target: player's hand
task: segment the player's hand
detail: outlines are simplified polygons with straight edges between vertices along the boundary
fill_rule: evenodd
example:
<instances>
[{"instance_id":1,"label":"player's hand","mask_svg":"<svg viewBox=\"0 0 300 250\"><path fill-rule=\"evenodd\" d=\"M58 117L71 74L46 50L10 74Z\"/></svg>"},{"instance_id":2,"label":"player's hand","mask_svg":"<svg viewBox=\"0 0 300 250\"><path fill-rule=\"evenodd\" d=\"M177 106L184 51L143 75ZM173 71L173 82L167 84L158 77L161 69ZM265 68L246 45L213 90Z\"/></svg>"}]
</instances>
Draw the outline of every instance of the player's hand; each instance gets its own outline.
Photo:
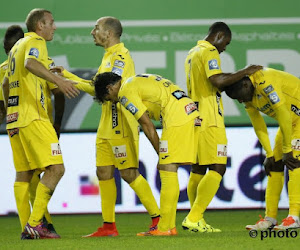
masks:
<instances>
[{"instance_id":1,"label":"player's hand","mask_svg":"<svg viewBox=\"0 0 300 250\"><path fill-rule=\"evenodd\" d=\"M61 76L63 76L64 67L62 66L54 66L56 67L52 67L50 70L50 72L55 73Z\"/></svg>"},{"instance_id":2,"label":"player's hand","mask_svg":"<svg viewBox=\"0 0 300 250\"><path fill-rule=\"evenodd\" d=\"M247 75L251 75L258 71L259 70L263 69L263 66L259 65L251 65L249 66L248 66L244 68L246 76Z\"/></svg>"},{"instance_id":3,"label":"player's hand","mask_svg":"<svg viewBox=\"0 0 300 250\"><path fill-rule=\"evenodd\" d=\"M76 82L62 78L61 78L57 84L60 89L69 99L73 97L74 98L80 94L80 91L73 85L75 85L78 83Z\"/></svg>"},{"instance_id":4,"label":"player's hand","mask_svg":"<svg viewBox=\"0 0 300 250\"><path fill-rule=\"evenodd\" d=\"M60 131L61 125L60 124L54 123L53 126L56 132L58 139L60 138Z\"/></svg>"},{"instance_id":5,"label":"player's hand","mask_svg":"<svg viewBox=\"0 0 300 250\"><path fill-rule=\"evenodd\" d=\"M275 160L273 156L268 158L266 157L263 163L264 168L267 175L267 176L271 176L271 172L270 174L272 168L275 164Z\"/></svg>"},{"instance_id":6,"label":"player's hand","mask_svg":"<svg viewBox=\"0 0 300 250\"><path fill-rule=\"evenodd\" d=\"M296 168L299 168L300 166L300 161L297 159L293 157L293 153L291 150L291 152L283 154L283 164L286 165L287 168L292 171Z\"/></svg>"}]
</instances>

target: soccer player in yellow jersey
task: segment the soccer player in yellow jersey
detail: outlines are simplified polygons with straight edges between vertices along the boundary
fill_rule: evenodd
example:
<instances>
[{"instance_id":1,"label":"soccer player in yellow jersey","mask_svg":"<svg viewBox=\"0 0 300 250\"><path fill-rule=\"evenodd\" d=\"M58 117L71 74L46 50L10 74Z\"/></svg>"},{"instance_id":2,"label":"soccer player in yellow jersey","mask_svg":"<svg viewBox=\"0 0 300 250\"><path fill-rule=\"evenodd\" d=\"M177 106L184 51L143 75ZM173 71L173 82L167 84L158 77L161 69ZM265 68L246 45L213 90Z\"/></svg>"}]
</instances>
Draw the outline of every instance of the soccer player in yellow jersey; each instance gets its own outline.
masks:
<instances>
[{"instance_id":1,"label":"soccer player in yellow jersey","mask_svg":"<svg viewBox=\"0 0 300 250\"><path fill-rule=\"evenodd\" d=\"M60 236L50 232L42 222L48 203L54 191L56 186L64 173L64 167L60 148L57 136L48 116L43 90L43 85L48 81L57 84L61 91L69 97L75 97L79 91L73 86L74 82L65 79L49 71L47 65L48 54L46 45L46 41L52 41L56 27L51 12L43 9L34 9L28 13L26 24L28 31L23 39L19 40L10 51L8 61L8 69L3 84L4 101L7 109L7 117L6 115L7 129L11 144L16 172L16 177L14 188L18 212L30 213L28 190L33 173L38 169L44 169L44 174L37 188L33 208L27 223L21 235L21 239L57 238Z\"/></svg>"},{"instance_id":2,"label":"soccer player in yellow jersey","mask_svg":"<svg viewBox=\"0 0 300 250\"><path fill-rule=\"evenodd\" d=\"M223 107L221 95L222 89L240 79L246 75L250 74L261 68L261 66L250 66L235 73L223 73L221 69L220 58L219 54L223 52L231 41L231 30L224 22L217 22L210 26L208 33L204 40L198 41L196 46L191 49L188 54L185 63L185 68L188 94L198 106L201 117L203 120L199 133L198 154L198 164L192 166L190 177L187 189L188 195L191 205L191 209L189 213L182 223L183 228L195 232L220 232L220 230L212 227L206 223L203 217L206 209L216 193L219 187L222 177L226 171L227 153L227 140L225 131ZM205 174L208 167L209 173Z\"/></svg>"},{"instance_id":3,"label":"soccer player in yellow jersey","mask_svg":"<svg viewBox=\"0 0 300 250\"><path fill-rule=\"evenodd\" d=\"M122 179L126 181L135 192L150 215L152 219L152 223L149 228L156 228L159 218L159 209L148 183L144 177L139 173L138 168L139 164L138 159L138 147L139 131L138 124L134 118L118 103L107 102L102 104L102 113L97 133L96 146L96 157L97 175L99 182L103 222L103 226L98 228L97 231L84 237L116 236L119 234L115 223L115 207L117 192L114 176L115 168L119 169ZM119 20L113 17L103 17L97 20L96 24L91 33L94 39L95 44L104 48L105 52L97 74L105 72L113 72L121 76L124 80L135 74L134 63L128 50L120 40L122 33L122 26ZM69 72L63 71L64 76L75 81L79 82L75 87L94 96L94 87L91 82L80 78L74 75Z\"/></svg>"},{"instance_id":4,"label":"soccer player in yellow jersey","mask_svg":"<svg viewBox=\"0 0 300 250\"><path fill-rule=\"evenodd\" d=\"M177 234L175 225L176 219L176 210L179 194L179 186L177 174L178 167L184 163L194 163L196 159L195 143L195 119L199 117L196 105L179 87L168 80L160 76L148 74L136 75L129 78L122 85L122 78L116 74L110 72L97 75L94 82L96 95L96 100L102 103L109 101L116 103L120 102L128 111L140 124L145 134L153 146L159 157L158 169L160 173L161 183L160 209L161 217L157 229L152 229L145 233L137 234L140 236L146 236L150 235L159 236L163 235L168 236ZM162 119L163 130L160 140L153 124L150 119L160 120L160 116Z\"/></svg>"},{"instance_id":5,"label":"soccer player in yellow jersey","mask_svg":"<svg viewBox=\"0 0 300 250\"><path fill-rule=\"evenodd\" d=\"M269 228L282 229L291 229L300 227L299 219L300 207L300 81L297 77L285 72L269 68L265 68L247 77L245 77L233 85L226 88L226 94L232 98L245 103L245 108L249 116L258 138L266 153L266 158L264 162L264 166L268 177L268 182L265 196L266 204L266 209L265 218L260 220L254 225L250 225L246 226L247 229L266 230ZM284 181L284 164L289 170L288 192L289 196L289 216L283 220L281 225L277 226L277 216L278 204ZM266 125L260 113L261 112L277 120L279 125L278 131L275 140L275 145L272 151Z\"/></svg>"}]
</instances>

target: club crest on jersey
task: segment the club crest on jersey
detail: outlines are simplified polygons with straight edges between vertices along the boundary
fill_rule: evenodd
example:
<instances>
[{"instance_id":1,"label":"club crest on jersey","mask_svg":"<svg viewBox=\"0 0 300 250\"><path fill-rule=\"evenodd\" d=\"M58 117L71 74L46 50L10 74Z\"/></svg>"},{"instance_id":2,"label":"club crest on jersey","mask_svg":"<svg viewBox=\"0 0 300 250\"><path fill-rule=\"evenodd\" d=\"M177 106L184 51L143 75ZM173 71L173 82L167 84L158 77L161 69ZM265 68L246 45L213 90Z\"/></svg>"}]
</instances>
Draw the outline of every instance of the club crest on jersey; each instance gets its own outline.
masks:
<instances>
[{"instance_id":1,"label":"club crest on jersey","mask_svg":"<svg viewBox=\"0 0 300 250\"><path fill-rule=\"evenodd\" d=\"M291 143L292 145L292 149L296 151L300 151L300 139L293 139Z\"/></svg>"},{"instance_id":2,"label":"club crest on jersey","mask_svg":"<svg viewBox=\"0 0 300 250\"><path fill-rule=\"evenodd\" d=\"M134 115L138 112L138 108L136 107L131 103L129 103L126 108L128 110Z\"/></svg>"},{"instance_id":3,"label":"club crest on jersey","mask_svg":"<svg viewBox=\"0 0 300 250\"><path fill-rule=\"evenodd\" d=\"M188 97L186 93L184 91L180 90L177 90L173 92L172 95L178 100L182 99L180 98Z\"/></svg>"},{"instance_id":4,"label":"club crest on jersey","mask_svg":"<svg viewBox=\"0 0 300 250\"><path fill-rule=\"evenodd\" d=\"M18 112L14 112L16 113L8 114L6 117L6 119L7 123L6 121L7 124L15 122L18 120Z\"/></svg>"},{"instance_id":5,"label":"club crest on jersey","mask_svg":"<svg viewBox=\"0 0 300 250\"><path fill-rule=\"evenodd\" d=\"M227 157L227 145L225 144L218 144L217 147L217 157Z\"/></svg>"},{"instance_id":6,"label":"club crest on jersey","mask_svg":"<svg viewBox=\"0 0 300 250\"><path fill-rule=\"evenodd\" d=\"M52 156L62 155L60 154L62 154L61 149L59 143L52 143L51 146L51 152Z\"/></svg>"},{"instance_id":7,"label":"club crest on jersey","mask_svg":"<svg viewBox=\"0 0 300 250\"><path fill-rule=\"evenodd\" d=\"M114 66L121 67L119 68L124 68L125 64L125 62L120 60L115 60L114 62Z\"/></svg>"},{"instance_id":8,"label":"club crest on jersey","mask_svg":"<svg viewBox=\"0 0 300 250\"><path fill-rule=\"evenodd\" d=\"M124 107L125 105L128 101L128 99L124 96L122 96L120 100L120 102Z\"/></svg>"},{"instance_id":9,"label":"club crest on jersey","mask_svg":"<svg viewBox=\"0 0 300 250\"><path fill-rule=\"evenodd\" d=\"M209 69L210 70L219 69L219 67L218 63L216 59L213 59L208 61Z\"/></svg>"},{"instance_id":10,"label":"club crest on jersey","mask_svg":"<svg viewBox=\"0 0 300 250\"><path fill-rule=\"evenodd\" d=\"M190 103L185 106L185 111L187 115L189 115L195 111L197 110L197 105L194 103Z\"/></svg>"},{"instance_id":11,"label":"club crest on jersey","mask_svg":"<svg viewBox=\"0 0 300 250\"><path fill-rule=\"evenodd\" d=\"M39 57L39 53L38 49L34 48L31 48L29 52L29 55L33 56L37 58Z\"/></svg>"},{"instance_id":12,"label":"club crest on jersey","mask_svg":"<svg viewBox=\"0 0 300 250\"><path fill-rule=\"evenodd\" d=\"M9 136L12 138L14 135L19 134L19 128L15 128L13 129L9 129L8 132Z\"/></svg>"},{"instance_id":13,"label":"club crest on jersey","mask_svg":"<svg viewBox=\"0 0 300 250\"><path fill-rule=\"evenodd\" d=\"M164 140L165 141L160 141L159 144L159 152L162 153L168 153L168 141Z\"/></svg>"},{"instance_id":14,"label":"club crest on jersey","mask_svg":"<svg viewBox=\"0 0 300 250\"><path fill-rule=\"evenodd\" d=\"M120 76L122 76L123 70L119 68L115 67L113 67L111 72L112 72Z\"/></svg>"},{"instance_id":15,"label":"club crest on jersey","mask_svg":"<svg viewBox=\"0 0 300 250\"><path fill-rule=\"evenodd\" d=\"M264 94L267 94L273 91L274 89L272 85L270 85L268 86L262 90L266 93Z\"/></svg>"},{"instance_id":16,"label":"club crest on jersey","mask_svg":"<svg viewBox=\"0 0 300 250\"><path fill-rule=\"evenodd\" d=\"M115 156L115 158L123 158L127 157L126 146L127 145L121 145L119 146L112 146L112 149Z\"/></svg>"},{"instance_id":17,"label":"club crest on jersey","mask_svg":"<svg viewBox=\"0 0 300 250\"><path fill-rule=\"evenodd\" d=\"M275 104L279 102L280 100L280 99L277 94L278 93L274 92L270 94L269 93L268 97L273 105L274 104Z\"/></svg>"}]
</instances>

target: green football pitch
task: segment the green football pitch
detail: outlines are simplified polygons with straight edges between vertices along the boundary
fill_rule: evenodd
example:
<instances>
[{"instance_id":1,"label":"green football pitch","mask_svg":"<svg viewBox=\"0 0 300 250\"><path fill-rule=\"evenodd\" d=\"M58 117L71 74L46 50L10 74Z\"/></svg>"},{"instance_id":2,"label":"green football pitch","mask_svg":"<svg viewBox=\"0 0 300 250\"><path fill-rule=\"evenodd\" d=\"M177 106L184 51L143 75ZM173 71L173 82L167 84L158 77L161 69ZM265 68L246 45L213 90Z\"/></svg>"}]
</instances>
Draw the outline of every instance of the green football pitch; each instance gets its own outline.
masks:
<instances>
[{"instance_id":1,"label":"green football pitch","mask_svg":"<svg viewBox=\"0 0 300 250\"><path fill-rule=\"evenodd\" d=\"M222 229L222 233L193 233L185 231L181 228L181 223L188 211L181 211L177 213L177 225L178 235L170 237L139 237L135 236L137 232L144 231L150 223L148 215L143 213L137 214L116 214L116 220L120 236L116 237L92 238L81 238L81 236L91 233L101 224L101 215L54 215L53 219L56 229L61 236L61 239L53 240L20 240L20 228L17 216L5 217L0 217L0 249L88 249L158 249L156 250L168 249L261 249L265 250L270 249L300 249L300 231L293 232L294 238L284 232L262 239L259 231L257 237L253 238L249 236L249 232L244 227L248 224L252 224L256 222L259 214L263 215L264 211L260 210L227 210L225 211L207 211L205 217L207 222L215 227ZM287 216L288 211L281 210L278 217L281 219Z\"/></svg>"}]
</instances>

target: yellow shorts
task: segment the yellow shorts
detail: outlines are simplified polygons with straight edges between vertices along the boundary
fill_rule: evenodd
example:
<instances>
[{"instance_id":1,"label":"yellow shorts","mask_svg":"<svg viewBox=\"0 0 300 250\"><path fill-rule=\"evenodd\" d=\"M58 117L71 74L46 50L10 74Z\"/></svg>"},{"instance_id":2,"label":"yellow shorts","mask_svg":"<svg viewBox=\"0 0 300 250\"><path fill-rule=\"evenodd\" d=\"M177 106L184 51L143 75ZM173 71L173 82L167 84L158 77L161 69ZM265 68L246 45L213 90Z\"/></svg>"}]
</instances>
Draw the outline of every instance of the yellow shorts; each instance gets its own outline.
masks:
<instances>
[{"instance_id":1,"label":"yellow shorts","mask_svg":"<svg viewBox=\"0 0 300 250\"><path fill-rule=\"evenodd\" d=\"M196 163L195 130L194 120L193 120L181 126L175 127L163 128L162 135L160 140L159 157L159 164L183 163Z\"/></svg>"},{"instance_id":2,"label":"yellow shorts","mask_svg":"<svg viewBox=\"0 0 300 250\"><path fill-rule=\"evenodd\" d=\"M224 164L228 163L227 162L227 140L225 128L211 127L209 127L204 130L200 130L198 133L198 149L197 153L198 159L198 164L201 165Z\"/></svg>"},{"instance_id":3,"label":"yellow shorts","mask_svg":"<svg viewBox=\"0 0 300 250\"><path fill-rule=\"evenodd\" d=\"M292 127L292 145L293 157L298 159L299 161L300 159L300 123L296 124ZM276 161L282 160L283 153L282 149L283 143L283 136L280 128L279 127L276 135L275 142L275 143L273 151L275 160Z\"/></svg>"},{"instance_id":4,"label":"yellow shorts","mask_svg":"<svg viewBox=\"0 0 300 250\"><path fill-rule=\"evenodd\" d=\"M50 165L63 164L63 160L61 151L58 139L55 131L52 124L50 122L46 121L35 120L25 127L12 129L7 130L9 136L12 149L15 168L17 172L27 171L37 169L42 169Z\"/></svg>"},{"instance_id":5,"label":"yellow shorts","mask_svg":"<svg viewBox=\"0 0 300 250\"><path fill-rule=\"evenodd\" d=\"M135 140L131 137L127 137L120 139L102 139L97 137L96 144L96 165L97 167L113 165L120 170L130 168L138 168L139 164L138 159L138 149L139 145L138 140Z\"/></svg>"}]
</instances>

